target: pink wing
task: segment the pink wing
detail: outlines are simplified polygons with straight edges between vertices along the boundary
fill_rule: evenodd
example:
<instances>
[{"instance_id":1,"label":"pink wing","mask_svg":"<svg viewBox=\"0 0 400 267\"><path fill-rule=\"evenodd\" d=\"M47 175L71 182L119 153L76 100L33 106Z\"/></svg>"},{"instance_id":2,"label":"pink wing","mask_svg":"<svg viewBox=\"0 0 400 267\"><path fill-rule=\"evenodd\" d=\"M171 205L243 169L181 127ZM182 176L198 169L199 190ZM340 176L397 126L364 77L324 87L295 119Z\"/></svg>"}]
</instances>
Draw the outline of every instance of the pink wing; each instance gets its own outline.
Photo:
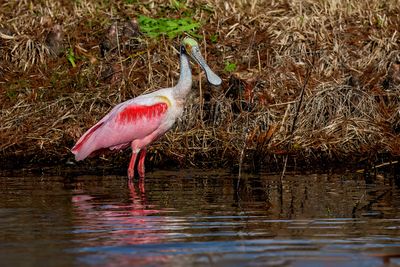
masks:
<instances>
[{"instance_id":1,"label":"pink wing","mask_svg":"<svg viewBox=\"0 0 400 267\"><path fill-rule=\"evenodd\" d=\"M82 136L71 150L75 155L76 160L81 160L92 154L95 154L97 150L108 149L121 149L127 147L134 140L143 138L157 130L165 118L168 108L168 104L164 102L159 102L149 105L138 104L131 101L127 101L117 106L109 113Z\"/></svg>"}]
</instances>

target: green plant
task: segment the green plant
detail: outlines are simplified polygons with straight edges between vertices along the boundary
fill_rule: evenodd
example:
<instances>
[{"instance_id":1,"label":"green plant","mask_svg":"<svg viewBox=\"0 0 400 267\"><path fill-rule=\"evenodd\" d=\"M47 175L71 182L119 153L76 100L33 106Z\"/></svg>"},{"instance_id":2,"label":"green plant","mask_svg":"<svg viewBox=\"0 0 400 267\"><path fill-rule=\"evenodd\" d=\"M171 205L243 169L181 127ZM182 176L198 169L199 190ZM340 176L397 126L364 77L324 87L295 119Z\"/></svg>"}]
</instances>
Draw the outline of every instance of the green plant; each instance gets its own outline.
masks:
<instances>
[{"instance_id":1,"label":"green plant","mask_svg":"<svg viewBox=\"0 0 400 267\"><path fill-rule=\"evenodd\" d=\"M216 34L214 34L210 36L210 41L213 43L217 43L218 39L218 35Z\"/></svg>"},{"instance_id":2,"label":"green plant","mask_svg":"<svg viewBox=\"0 0 400 267\"><path fill-rule=\"evenodd\" d=\"M142 32L149 36L153 38L157 38L161 35L165 35L169 38L174 38L177 36L181 35L186 32L194 36L197 36L196 31L200 27L200 23L194 21L190 18L173 19L165 18L160 18L156 19L150 18L146 16L141 15L138 19L139 25Z\"/></svg>"},{"instance_id":3,"label":"green plant","mask_svg":"<svg viewBox=\"0 0 400 267\"><path fill-rule=\"evenodd\" d=\"M69 61L73 68L77 67L76 66L76 58L74 52L72 48L69 48L67 52L67 55L66 56L68 61Z\"/></svg>"},{"instance_id":4,"label":"green plant","mask_svg":"<svg viewBox=\"0 0 400 267\"><path fill-rule=\"evenodd\" d=\"M6 96L11 100L15 99L17 96L17 91L14 89L8 89L6 92Z\"/></svg>"},{"instance_id":5,"label":"green plant","mask_svg":"<svg viewBox=\"0 0 400 267\"><path fill-rule=\"evenodd\" d=\"M186 1L171 0L170 3L171 1L171 5L174 9L178 10L182 10L186 8L186 3L185 3Z\"/></svg>"},{"instance_id":6,"label":"green plant","mask_svg":"<svg viewBox=\"0 0 400 267\"><path fill-rule=\"evenodd\" d=\"M379 15L378 13L376 16L376 26L379 28L383 28L385 25L385 19L384 17Z\"/></svg>"},{"instance_id":7,"label":"green plant","mask_svg":"<svg viewBox=\"0 0 400 267\"><path fill-rule=\"evenodd\" d=\"M303 25L305 21L305 17L304 16L300 16L299 19L300 24Z\"/></svg>"},{"instance_id":8,"label":"green plant","mask_svg":"<svg viewBox=\"0 0 400 267\"><path fill-rule=\"evenodd\" d=\"M232 63L228 61L226 61L225 64L224 71L227 72L234 72L236 70L237 66L235 63Z\"/></svg>"},{"instance_id":9,"label":"green plant","mask_svg":"<svg viewBox=\"0 0 400 267\"><path fill-rule=\"evenodd\" d=\"M5 94L10 100L14 100L17 96L19 92L23 91L23 89L29 89L31 88L30 81L26 79L22 78L11 83L5 92Z\"/></svg>"}]
</instances>

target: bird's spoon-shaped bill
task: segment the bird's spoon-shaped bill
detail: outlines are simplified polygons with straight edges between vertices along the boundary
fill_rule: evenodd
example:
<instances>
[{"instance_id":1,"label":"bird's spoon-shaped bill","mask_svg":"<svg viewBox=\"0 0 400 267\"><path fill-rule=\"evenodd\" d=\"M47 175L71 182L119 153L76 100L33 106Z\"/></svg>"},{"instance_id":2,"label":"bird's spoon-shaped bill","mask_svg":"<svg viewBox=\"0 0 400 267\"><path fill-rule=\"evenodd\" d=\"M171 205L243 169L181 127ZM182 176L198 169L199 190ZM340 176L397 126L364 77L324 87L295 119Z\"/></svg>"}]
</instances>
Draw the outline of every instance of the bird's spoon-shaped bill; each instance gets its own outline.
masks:
<instances>
[{"instance_id":1,"label":"bird's spoon-shaped bill","mask_svg":"<svg viewBox=\"0 0 400 267\"><path fill-rule=\"evenodd\" d=\"M208 82L212 84L212 85L219 86L222 82L221 78L212 71L205 61L200 52L200 50L198 46L193 46L191 50L191 55L202 68L205 71Z\"/></svg>"}]
</instances>

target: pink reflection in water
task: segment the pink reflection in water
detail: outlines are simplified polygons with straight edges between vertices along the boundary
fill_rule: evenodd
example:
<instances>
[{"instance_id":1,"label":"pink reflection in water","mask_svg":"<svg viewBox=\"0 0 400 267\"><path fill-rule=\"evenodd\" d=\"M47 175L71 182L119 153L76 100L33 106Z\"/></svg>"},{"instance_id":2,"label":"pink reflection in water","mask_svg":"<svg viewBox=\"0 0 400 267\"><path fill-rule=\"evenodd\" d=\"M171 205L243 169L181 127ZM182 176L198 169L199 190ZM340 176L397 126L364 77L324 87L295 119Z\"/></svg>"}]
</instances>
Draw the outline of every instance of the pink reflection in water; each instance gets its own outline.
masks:
<instances>
[{"instance_id":1,"label":"pink reflection in water","mask_svg":"<svg viewBox=\"0 0 400 267\"><path fill-rule=\"evenodd\" d=\"M167 222L164 216L149 216L160 213L161 210L154 209L147 203L143 180L141 179L138 184L139 193L136 189L134 183L129 183L130 199L132 203L115 203L109 204L86 193L82 190L78 190L79 194L72 197L73 207L73 211L76 219L75 221L76 231L82 239L85 246L121 246L154 243L159 243L166 237L167 227Z\"/></svg>"}]
</instances>

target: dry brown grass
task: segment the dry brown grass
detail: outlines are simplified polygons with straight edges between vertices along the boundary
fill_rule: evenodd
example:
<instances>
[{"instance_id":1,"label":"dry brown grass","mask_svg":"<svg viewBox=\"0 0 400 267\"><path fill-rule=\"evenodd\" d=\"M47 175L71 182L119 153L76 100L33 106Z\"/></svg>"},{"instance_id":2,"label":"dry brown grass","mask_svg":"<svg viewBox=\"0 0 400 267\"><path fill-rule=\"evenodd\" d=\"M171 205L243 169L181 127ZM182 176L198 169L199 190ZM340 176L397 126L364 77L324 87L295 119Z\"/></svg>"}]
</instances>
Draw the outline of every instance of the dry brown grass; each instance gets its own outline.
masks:
<instances>
[{"instance_id":1,"label":"dry brown grass","mask_svg":"<svg viewBox=\"0 0 400 267\"><path fill-rule=\"evenodd\" d=\"M387 1L280 1L240 0L223 2L214 0L188 1L184 10L172 9L169 1L151 1L129 4L129 0L112 3L82 0L74 2L29 1L12 1L0 6L0 73L1 103L0 148L3 159L18 156L31 159L64 162L72 159L69 149L80 135L116 104L139 94L174 85L177 81L179 70L176 47L180 38L152 40L133 29L130 20L140 14L178 18L186 12L191 13L194 19L203 23L200 30L202 50L209 64L225 80L221 88L212 88L205 83L204 75L195 66L193 90L183 117L170 132L150 149L150 161L158 163L171 160L179 164L208 165L238 164L241 154L244 162L260 166L284 155L312 161L322 159L359 161L365 159L376 159L378 155L386 154L396 156L400 155L400 52L399 48L400 2L395 0ZM310 75L298 115L299 97L308 71ZM225 62L235 63L238 67L233 73L224 71ZM77 62L74 68L67 60L66 51L72 51ZM297 116L295 126L292 131L293 120ZM217 42L210 41L217 36Z\"/></svg>"}]
</instances>

